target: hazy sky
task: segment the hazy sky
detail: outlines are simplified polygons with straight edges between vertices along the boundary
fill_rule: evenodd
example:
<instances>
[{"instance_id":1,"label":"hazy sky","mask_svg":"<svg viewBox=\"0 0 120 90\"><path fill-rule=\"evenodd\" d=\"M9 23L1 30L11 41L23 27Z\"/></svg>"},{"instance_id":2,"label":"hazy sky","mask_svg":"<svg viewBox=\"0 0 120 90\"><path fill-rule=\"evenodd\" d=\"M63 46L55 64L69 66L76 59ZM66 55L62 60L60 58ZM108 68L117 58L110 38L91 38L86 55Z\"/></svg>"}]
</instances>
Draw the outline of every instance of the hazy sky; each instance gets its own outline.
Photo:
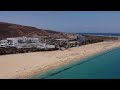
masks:
<instances>
[{"instance_id":1,"label":"hazy sky","mask_svg":"<svg viewBox=\"0 0 120 90\"><path fill-rule=\"evenodd\" d=\"M32 26L45 29L49 29L58 31L69 32L119 32L120 34L120 11L0 11L0 22L6 22L19 24L24 25Z\"/></svg>"}]
</instances>

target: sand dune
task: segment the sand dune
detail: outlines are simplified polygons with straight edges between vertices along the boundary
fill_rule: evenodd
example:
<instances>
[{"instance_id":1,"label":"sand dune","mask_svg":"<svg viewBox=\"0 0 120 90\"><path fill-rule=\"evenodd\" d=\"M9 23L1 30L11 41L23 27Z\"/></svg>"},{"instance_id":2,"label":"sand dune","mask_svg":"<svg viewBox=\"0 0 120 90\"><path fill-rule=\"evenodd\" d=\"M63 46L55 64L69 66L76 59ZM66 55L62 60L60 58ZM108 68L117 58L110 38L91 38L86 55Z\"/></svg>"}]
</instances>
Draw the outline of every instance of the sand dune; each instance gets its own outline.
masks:
<instances>
[{"instance_id":1,"label":"sand dune","mask_svg":"<svg viewBox=\"0 0 120 90\"><path fill-rule=\"evenodd\" d=\"M0 56L0 79L19 78L25 78L29 76L33 75L39 72L40 73L46 72L48 70L55 69L53 68L59 67L61 66L77 60L82 60L82 58L83 58L102 52L111 49L111 48L120 47L120 41L110 41L108 42L103 42L92 44L82 46L78 47L74 47L64 51L56 51L38 52L26 53L18 54L6 55Z\"/></svg>"}]
</instances>

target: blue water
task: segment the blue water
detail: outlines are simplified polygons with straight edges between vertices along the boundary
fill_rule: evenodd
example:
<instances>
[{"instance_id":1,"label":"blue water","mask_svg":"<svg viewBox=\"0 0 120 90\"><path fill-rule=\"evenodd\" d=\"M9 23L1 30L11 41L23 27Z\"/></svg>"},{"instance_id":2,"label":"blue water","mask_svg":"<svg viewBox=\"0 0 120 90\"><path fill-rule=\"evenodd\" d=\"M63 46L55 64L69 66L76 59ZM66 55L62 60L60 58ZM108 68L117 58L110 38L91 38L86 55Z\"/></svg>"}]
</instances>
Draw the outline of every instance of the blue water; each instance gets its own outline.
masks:
<instances>
[{"instance_id":1,"label":"blue water","mask_svg":"<svg viewBox=\"0 0 120 90\"><path fill-rule=\"evenodd\" d=\"M35 77L33 78L39 79L43 78L44 79L120 79L120 48L116 48L118 49L114 49L110 51L108 51L104 53L88 58L82 61L85 61L83 62L79 61L75 63L69 65L55 70L50 71L42 75L38 75Z\"/></svg>"},{"instance_id":2,"label":"blue water","mask_svg":"<svg viewBox=\"0 0 120 90\"><path fill-rule=\"evenodd\" d=\"M95 35L99 35L112 36L120 36L120 33L77 33L82 35L86 34Z\"/></svg>"}]
</instances>

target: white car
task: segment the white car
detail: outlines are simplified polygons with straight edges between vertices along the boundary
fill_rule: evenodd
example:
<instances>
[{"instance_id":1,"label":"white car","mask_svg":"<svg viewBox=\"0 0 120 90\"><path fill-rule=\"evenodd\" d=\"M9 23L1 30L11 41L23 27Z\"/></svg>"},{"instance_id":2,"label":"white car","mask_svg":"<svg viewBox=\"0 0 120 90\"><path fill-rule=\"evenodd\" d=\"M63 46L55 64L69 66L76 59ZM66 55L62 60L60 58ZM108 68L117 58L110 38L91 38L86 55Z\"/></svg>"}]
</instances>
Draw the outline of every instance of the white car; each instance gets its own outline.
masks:
<instances>
[{"instance_id":1,"label":"white car","mask_svg":"<svg viewBox=\"0 0 120 90\"><path fill-rule=\"evenodd\" d=\"M1 49L2 48L6 48L6 44L0 44Z\"/></svg>"}]
</instances>

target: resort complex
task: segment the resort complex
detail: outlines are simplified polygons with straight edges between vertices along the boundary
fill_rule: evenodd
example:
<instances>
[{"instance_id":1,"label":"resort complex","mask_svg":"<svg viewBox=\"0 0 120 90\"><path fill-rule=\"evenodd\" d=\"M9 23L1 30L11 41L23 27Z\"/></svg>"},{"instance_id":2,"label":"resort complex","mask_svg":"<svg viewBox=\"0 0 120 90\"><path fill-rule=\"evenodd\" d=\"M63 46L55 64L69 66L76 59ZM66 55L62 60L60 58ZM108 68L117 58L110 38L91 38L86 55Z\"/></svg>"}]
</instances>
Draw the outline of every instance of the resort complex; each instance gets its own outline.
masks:
<instances>
[{"instance_id":1,"label":"resort complex","mask_svg":"<svg viewBox=\"0 0 120 90\"><path fill-rule=\"evenodd\" d=\"M40 38L36 37L28 37L22 36L24 37L19 37L7 38L3 40L0 40L0 55L8 54L23 53L28 52L43 51L58 50L64 50L72 47L76 47L87 44L100 42L108 40L115 40L119 39L117 37L113 37L99 36L85 35L75 34L76 37L72 39L70 38L71 39L67 38L68 39L64 38L50 38L48 39L47 37L47 39L39 37Z\"/></svg>"},{"instance_id":2,"label":"resort complex","mask_svg":"<svg viewBox=\"0 0 120 90\"><path fill-rule=\"evenodd\" d=\"M14 47L18 49L21 48L34 48L32 47L41 48L42 50L42 48L46 49L47 48L53 48L51 47L55 48L54 47L53 45L46 45L46 43L42 43L39 38L29 37L16 37L14 38L6 38L6 40L1 40L0 43L0 48L3 48Z\"/></svg>"}]
</instances>

